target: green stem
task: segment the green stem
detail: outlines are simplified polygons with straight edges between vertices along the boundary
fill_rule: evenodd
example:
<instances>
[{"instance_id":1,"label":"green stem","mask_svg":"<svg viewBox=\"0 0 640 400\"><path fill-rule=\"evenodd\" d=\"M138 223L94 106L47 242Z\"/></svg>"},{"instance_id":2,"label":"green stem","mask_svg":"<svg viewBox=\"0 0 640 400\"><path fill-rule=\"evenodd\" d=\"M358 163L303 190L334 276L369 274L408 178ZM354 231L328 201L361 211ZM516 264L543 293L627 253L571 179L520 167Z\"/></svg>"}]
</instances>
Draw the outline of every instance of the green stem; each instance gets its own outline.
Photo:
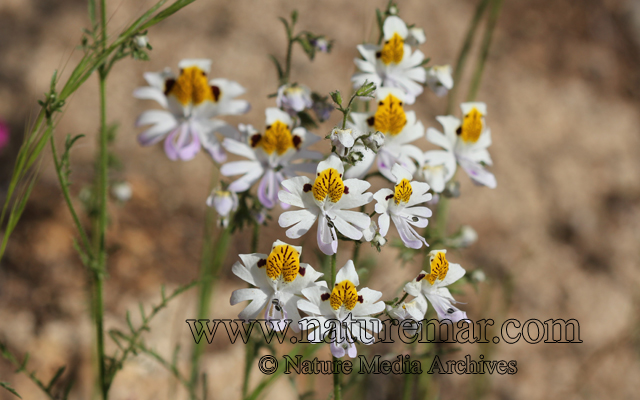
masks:
<instances>
[{"instance_id":1,"label":"green stem","mask_svg":"<svg viewBox=\"0 0 640 400\"><path fill-rule=\"evenodd\" d=\"M341 400L342 398L342 393L341 386L342 376L341 372L338 372L333 374L334 394L334 400ZM338 358L334 357L333 358L334 364L336 364L339 360Z\"/></svg>"},{"instance_id":2,"label":"green stem","mask_svg":"<svg viewBox=\"0 0 640 400\"><path fill-rule=\"evenodd\" d=\"M330 281L331 285L330 286L330 290L334 287L335 283L336 275L336 260L337 256L334 252L334 254L330 256L330 265L331 269L330 276Z\"/></svg>"},{"instance_id":3,"label":"green stem","mask_svg":"<svg viewBox=\"0 0 640 400\"><path fill-rule=\"evenodd\" d=\"M251 370L251 367L255 358L257 354L258 344L254 341L252 337L250 337L246 347L245 360L245 366L243 379L242 394L243 399L247 397ZM257 251L259 238L260 226L256 221L253 227L252 234L251 249L251 253L256 253Z\"/></svg>"},{"instance_id":4,"label":"green stem","mask_svg":"<svg viewBox=\"0 0 640 400\"><path fill-rule=\"evenodd\" d=\"M50 135L50 142L54 164L64 198L75 224L80 236L85 252L91 252L91 245L88 237L73 206L68 188L68 184L65 178L63 177L62 166L57 156L57 152L53 135ZM51 122L49 120L50 128L51 130L52 128Z\"/></svg>"},{"instance_id":5,"label":"green stem","mask_svg":"<svg viewBox=\"0 0 640 400\"><path fill-rule=\"evenodd\" d=\"M334 396L334 400L341 400L342 396L341 385L341 373L339 372L333 374ZM331 272L330 276L331 280L330 291L335 286L336 274L336 264L337 254L334 253L330 259ZM335 357L333 357L334 366L339 359Z\"/></svg>"},{"instance_id":6,"label":"green stem","mask_svg":"<svg viewBox=\"0 0 640 400\"><path fill-rule=\"evenodd\" d=\"M97 257L97 265L93 275L93 309L96 337L99 373L99 388L103 400L107 400L109 389L105 370L106 362L104 343L104 314L103 287L106 270L106 244L107 210L108 174L108 146L106 115L106 80L105 65L103 64L98 68L100 97L100 124L98 170L98 199L99 208L94 239L95 253ZM104 53L107 47L107 15L106 0L101 0L101 45Z\"/></svg>"},{"instance_id":7,"label":"green stem","mask_svg":"<svg viewBox=\"0 0 640 400\"><path fill-rule=\"evenodd\" d=\"M360 253L360 248L362 243L359 241L355 242L352 258L352 260L354 264L355 267L357 267L357 263Z\"/></svg>"},{"instance_id":8,"label":"green stem","mask_svg":"<svg viewBox=\"0 0 640 400\"><path fill-rule=\"evenodd\" d=\"M200 281L200 287L198 309L198 319L206 319L208 316L210 304L215 283L219 276L218 272L225 260L231 236L231 228L226 228L219 233L215 250L210 253L210 257L203 255L203 262L201 266ZM191 389L194 390L197 384L199 373L199 361L204 349L206 341L202 341L196 345L193 351L191 363L191 374L190 379ZM210 243L205 243L203 253L207 253L207 247L210 247ZM205 241L207 236L205 232Z\"/></svg>"},{"instance_id":9,"label":"green stem","mask_svg":"<svg viewBox=\"0 0 640 400\"><path fill-rule=\"evenodd\" d=\"M445 114L448 115L452 112L456 101L457 91L471 46L480 21L489 2L489 0L480 0L476 8L476 10L472 19L455 66L453 77L454 82L454 86L449 92L447 108Z\"/></svg>"},{"instance_id":10,"label":"green stem","mask_svg":"<svg viewBox=\"0 0 640 400\"><path fill-rule=\"evenodd\" d=\"M483 39L479 59L471 83L467 101L474 101L477 95L480 85L486 61L488 57L493 35L497 22L503 1L504 0L493 0L489 17Z\"/></svg>"},{"instance_id":11,"label":"green stem","mask_svg":"<svg viewBox=\"0 0 640 400\"><path fill-rule=\"evenodd\" d=\"M282 84L286 84L289 82L290 74L291 63L292 53L293 41L291 37L291 33L288 29L287 31L288 39L288 43L285 64L285 73L283 77L283 82L280 83Z\"/></svg>"},{"instance_id":12,"label":"green stem","mask_svg":"<svg viewBox=\"0 0 640 400\"><path fill-rule=\"evenodd\" d=\"M411 379L413 375L411 374L404 374L403 391L403 395L402 399L405 400L410 400L412 397L412 392L411 388L412 384L412 380Z\"/></svg>"},{"instance_id":13,"label":"green stem","mask_svg":"<svg viewBox=\"0 0 640 400\"><path fill-rule=\"evenodd\" d=\"M253 228L252 234L251 249L251 253L256 253L258 248L259 240L260 224L256 222L255 221Z\"/></svg>"},{"instance_id":14,"label":"green stem","mask_svg":"<svg viewBox=\"0 0 640 400\"><path fill-rule=\"evenodd\" d=\"M247 344L246 348L245 361L245 365L243 382L242 389L242 399L245 399L247 397L249 384L249 380L251 368L253 361L256 355L256 343L251 339Z\"/></svg>"}]
</instances>

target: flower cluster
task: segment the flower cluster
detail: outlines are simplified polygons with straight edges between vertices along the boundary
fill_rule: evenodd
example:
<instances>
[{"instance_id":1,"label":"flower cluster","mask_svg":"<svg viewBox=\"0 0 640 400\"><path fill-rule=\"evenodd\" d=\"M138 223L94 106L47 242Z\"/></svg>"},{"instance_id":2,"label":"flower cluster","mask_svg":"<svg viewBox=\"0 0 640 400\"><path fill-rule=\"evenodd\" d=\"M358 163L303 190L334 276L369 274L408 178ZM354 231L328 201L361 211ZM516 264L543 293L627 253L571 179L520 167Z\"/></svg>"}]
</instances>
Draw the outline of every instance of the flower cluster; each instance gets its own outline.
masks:
<instances>
[{"instance_id":1,"label":"flower cluster","mask_svg":"<svg viewBox=\"0 0 640 400\"><path fill-rule=\"evenodd\" d=\"M455 176L458 165L479 185L496 188L495 176L484 167L493 164L487 149L491 142L491 133L486 124L487 106L479 101L461 104L462 118L437 116L444 132L425 127L412 108L427 85L440 97L454 86L450 66L425 66L428 61L417 47L426 41L424 30L404 22L392 7L380 22L380 43L357 45L361 58L354 59L359 71L353 75L354 93L347 102L337 90L324 97L310 90L308 86L290 80L290 53L293 43L299 43L312 61L317 52L329 52L333 41L307 32L293 33L298 14L292 13L291 23L283 19L289 42L285 67L272 56L278 71L278 86L274 95L275 107L266 108L263 126L240 124L237 129L218 119L223 116L243 114L250 109L248 102L236 98L245 92L238 83L224 79L209 80L210 60L182 60L178 76L168 71L144 74L149 86L135 90L135 97L156 100L165 110L148 110L138 118L137 125L152 125L138 137L143 146L164 140L165 153L172 160L191 160L203 146L219 169L222 179L205 202L216 211L222 229L242 229L243 221L250 221L256 233L278 205L283 210L276 220L290 240L302 239L316 224L316 242L321 253L331 258L332 271L318 272L309 264L301 262L302 247L276 240L268 253L241 254L231 271L252 287L235 290L231 296L231 305L251 301L238 316L247 322L261 315L279 331L287 330L287 319L295 332L312 320L320 324L307 330L310 342L331 339L331 353L336 357L357 356L356 343L368 344L381 327L380 323L362 326L348 323L352 319L376 322L381 314L410 322L408 330L415 332L431 305L439 319L456 322L466 319L447 287L465 275L464 268L447 260L445 249L428 251L429 243L455 248L468 247L478 236L468 225L451 237L437 236L428 224L440 196L454 197L460 194ZM367 241L380 252L388 241L411 252L428 258L429 271L422 271L404 286L405 296L399 301L381 302L384 293L360 286L356 256L335 272L337 252L350 242L358 246ZM333 108L343 114L342 121L328 131L331 153L326 156L310 147L318 148L322 137L311 132L317 125L309 113L313 110L319 123L328 119ZM372 194L370 180L378 175L384 179L379 190ZM419 141L429 142L442 148L422 151ZM392 221L400 240L388 238ZM325 275L328 281L317 281ZM235 158L227 162L227 154Z\"/></svg>"}]
</instances>

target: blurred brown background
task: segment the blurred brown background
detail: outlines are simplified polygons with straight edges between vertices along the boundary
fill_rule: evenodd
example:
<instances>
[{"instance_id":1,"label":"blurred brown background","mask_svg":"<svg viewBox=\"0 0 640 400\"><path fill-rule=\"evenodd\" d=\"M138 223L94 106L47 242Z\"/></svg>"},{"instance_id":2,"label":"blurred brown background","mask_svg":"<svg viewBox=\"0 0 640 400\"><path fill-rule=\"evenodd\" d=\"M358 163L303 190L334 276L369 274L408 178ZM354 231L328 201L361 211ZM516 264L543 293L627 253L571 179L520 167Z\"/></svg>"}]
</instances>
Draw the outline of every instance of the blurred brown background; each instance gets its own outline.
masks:
<instances>
[{"instance_id":1,"label":"blurred brown background","mask_svg":"<svg viewBox=\"0 0 640 400\"><path fill-rule=\"evenodd\" d=\"M577 318L584 344L501 344L480 349L478 345L465 345L447 357L457 359L482 352L490 359L518 360L518 374L501 376L437 376L432 380L430 398L543 399L636 399L640 390L639 294L640 182L640 0L536 1L505 1L478 99L487 102L494 143L491 148L498 189L476 188L461 174L462 197L452 203L451 230L464 222L479 231L479 242L449 257L469 270L482 267L488 277L476 293L470 285L460 299L470 318L521 319ZM153 49L150 62L123 61L114 68L108 83L108 119L120 123L116 151L125 164L115 177L132 183L133 197L129 203L111 206L109 277L106 287L106 327L125 327L124 315L141 301L148 306L159 301L159 285L175 287L197 277L205 205L212 165L203 153L191 162L170 162L159 147L141 148L136 141L135 116L156 104L133 99L132 90L144 84L141 73L176 66L181 58L212 58L212 77L224 77L241 82L254 109L247 115L226 120L262 126L264 108L275 104L267 95L276 91L276 73L266 55L284 56L284 32L277 18L299 9L299 27L336 39L332 55L320 54L311 65L300 50L294 54L292 79L324 93L337 89L348 91L357 44L370 37L375 21L375 7L385 7L385 1L198 1L148 32ZM0 338L19 356L31 352L30 368L46 381L60 365L69 365L64 379L75 379L74 400L92 397L93 332L88 313L87 278L72 247L73 229L47 154L41 178L0 267ZM82 54L76 48L88 23L85 0L1 0L0 5L0 115L12 128L11 146L0 155L0 176L6 184L23 131L56 68L66 77ZM425 29L428 41L420 48L436 64L454 64L476 1L400 1L400 17ZM74 195L91 182L98 120L97 78L89 80L71 99L55 135L61 142L66 134L88 134L73 151ZM129 362L114 382L111 399L163 399L184 398L174 379L154 361L141 355ZM210 346L202 362L210 378L211 398L238 399L242 376L244 349L221 340ZM168 357L174 343L183 342L182 359L187 365L190 335L184 320L195 316L194 291L179 298L156 319L146 342ZM400 267L393 248L384 250L368 286L383 291L388 299L421 269L418 264ZM229 272L236 253L249 252L248 240L238 235L230 252L212 311L211 318L234 318L241 308L228 306L230 292L245 285ZM150 5L152 1L112 0L109 30L115 34ZM9 381L26 400L44 398L34 385L2 359L0 363L0 381ZM446 101L427 91L413 106L425 126L439 126L433 117L444 112ZM377 376L369 382L369 399L397 399L402 378ZM268 394L267 398L297 398L288 379L281 379ZM267 251L271 243L285 232L274 225L261 236L260 251ZM319 376L317 398L327 398L329 380ZM324 136L339 117L335 115L315 133ZM305 254L312 263L313 236ZM464 97L469 83L459 82ZM467 70L476 67L474 53ZM254 366L254 382L262 376ZM0 390L0 398L14 398ZM419 146L430 148L424 139Z\"/></svg>"}]
</instances>

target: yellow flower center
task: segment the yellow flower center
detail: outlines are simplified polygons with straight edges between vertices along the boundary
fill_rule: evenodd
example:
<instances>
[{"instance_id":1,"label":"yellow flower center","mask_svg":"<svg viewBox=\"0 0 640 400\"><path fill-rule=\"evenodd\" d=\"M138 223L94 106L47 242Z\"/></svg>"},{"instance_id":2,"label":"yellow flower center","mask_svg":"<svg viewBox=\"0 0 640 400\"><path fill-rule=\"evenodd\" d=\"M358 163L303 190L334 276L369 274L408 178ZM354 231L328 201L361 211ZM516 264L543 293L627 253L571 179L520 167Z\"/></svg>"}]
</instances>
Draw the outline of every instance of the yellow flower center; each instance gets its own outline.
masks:
<instances>
[{"instance_id":1,"label":"yellow flower center","mask_svg":"<svg viewBox=\"0 0 640 400\"><path fill-rule=\"evenodd\" d=\"M352 310L358 302L358 294L354 284L348 280L345 280L335 285L330 296L330 304L333 309L338 310L343 304L348 310Z\"/></svg>"},{"instance_id":2,"label":"yellow flower center","mask_svg":"<svg viewBox=\"0 0 640 400\"><path fill-rule=\"evenodd\" d=\"M402 61L404 54L404 39L396 32L391 39L385 42L381 51L380 57L382 61L386 66L392 63L398 64Z\"/></svg>"},{"instance_id":3,"label":"yellow flower center","mask_svg":"<svg viewBox=\"0 0 640 400\"><path fill-rule=\"evenodd\" d=\"M463 141L469 143L469 142L473 143L477 142L482 132L483 128L482 114L474 107L468 114L464 116L461 128L461 137Z\"/></svg>"},{"instance_id":4,"label":"yellow flower center","mask_svg":"<svg viewBox=\"0 0 640 400\"><path fill-rule=\"evenodd\" d=\"M401 202L407 203L412 195L412 188L410 183L407 179L403 179L400 183L395 186L394 195L394 201L397 206Z\"/></svg>"},{"instance_id":5,"label":"yellow flower center","mask_svg":"<svg viewBox=\"0 0 640 400\"><path fill-rule=\"evenodd\" d=\"M294 141L291 132L286 124L278 120L271 125L267 127L265 134L261 136L258 145L260 145L267 154L272 154L275 150L279 156L285 153L290 149L294 147Z\"/></svg>"},{"instance_id":6,"label":"yellow flower center","mask_svg":"<svg viewBox=\"0 0 640 400\"><path fill-rule=\"evenodd\" d=\"M439 252L436 254L431 256L430 265L431 271L426 277L426 278L432 286L437 279L442 280L446 277L449 267L449 263L446 259L444 252Z\"/></svg>"},{"instance_id":7,"label":"yellow flower center","mask_svg":"<svg viewBox=\"0 0 640 400\"><path fill-rule=\"evenodd\" d=\"M217 101L219 94L219 88L209 86L206 73L196 66L193 66L182 69L179 77L167 89L167 95L172 95L184 106L189 104L198 105L206 101Z\"/></svg>"},{"instance_id":8,"label":"yellow flower center","mask_svg":"<svg viewBox=\"0 0 640 400\"><path fill-rule=\"evenodd\" d=\"M319 201L323 201L329 196L330 201L334 203L338 202L344 193L344 185L341 174L339 174L337 170L333 168L328 168L318 174L313 185L312 190L315 199Z\"/></svg>"},{"instance_id":9,"label":"yellow flower center","mask_svg":"<svg viewBox=\"0 0 640 400\"><path fill-rule=\"evenodd\" d=\"M376 112L374 116L374 126L376 130L386 134L390 134L394 136L400 133L403 129L407 122L406 115L403 109L403 103L393 95L389 94L384 100L380 101Z\"/></svg>"},{"instance_id":10,"label":"yellow flower center","mask_svg":"<svg viewBox=\"0 0 640 400\"><path fill-rule=\"evenodd\" d=\"M278 245L272 250L267 259L266 264L266 273L268 277L274 280L282 275L285 282L291 282L295 280L300 269L299 254L291 245Z\"/></svg>"}]
</instances>

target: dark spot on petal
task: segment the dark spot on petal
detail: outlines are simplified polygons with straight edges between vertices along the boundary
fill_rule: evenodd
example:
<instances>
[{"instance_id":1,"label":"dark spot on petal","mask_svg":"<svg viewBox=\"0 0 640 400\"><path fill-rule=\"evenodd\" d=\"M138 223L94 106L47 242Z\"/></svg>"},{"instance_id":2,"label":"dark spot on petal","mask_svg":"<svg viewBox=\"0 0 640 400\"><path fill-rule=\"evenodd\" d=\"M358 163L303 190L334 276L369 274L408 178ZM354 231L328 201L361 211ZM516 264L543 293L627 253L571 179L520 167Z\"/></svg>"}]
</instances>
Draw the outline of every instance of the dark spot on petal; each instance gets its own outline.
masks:
<instances>
[{"instance_id":1,"label":"dark spot on petal","mask_svg":"<svg viewBox=\"0 0 640 400\"><path fill-rule=\"evenodd\" d=\"M358 302L363 303L363 297L364 296L360 295L358 297Z\"/></svg>"},{"instance_id":2,"label":"dark spot on petal","mask_svg":"<svg viewBox=\"0 0 640 400\"><path fill-rule=\"evenodd\" d=\"M381 106L384 104L383 101L379 101L378 105Z\"/></svg>"},{"instance_id":3,"label":"dark spot on petal","mask_svg":"<svg viewBox=\"0 0 640 400\"><path fill-rule=\"evenodd\" d=\"M388 200L394 197L394 196L395 195L391 194L387 196L386 195L385 200Z\"/></svg>"},{"instance_id":4,"label":"dark spot on petal","mask_svg":"<svg viewBox=\"0 0 640 400\"><path fill-rule=\"evenodd\" d=\"M388 44L389 43L388 39L386 42L385 40L385 44Z\"/></svg>"},{"instance_id":5,"label":"dark spot on petal","mask_svg":"<svg viewBox=\"0 0 640 400\"><path fill-rule=\"evenodd\" d=\"M261 268L265 266L267 262L267 260L265 259L260 259L257 264L258 267Z\"/></svg>"},{"instance_id":6,"label":"dark spot on petal","mask_svg":"<svg viewBox=\"0 0 640 400\"><path fill-rule=\"evenodd\" d=\"M172 78L170 78L165 80L165 87L164 94L167 95L171 90L175 84L176 80Z\"/></svg>"},{"instance_id":7,"label":"dark spot on petal","mask_svg":"<svg viewBox=\"0 0 640 400\"><path fill-rule=\"evenodd\" d=\"M207 75L205 71L201 71L201 75L204 76L206 76Z\"/></svg>"},{"instance_id":8,"label":"dark spot on petal","mask_svg":"<svg viewBox=\"0 0 640 400\"><path fill-rule=\"evenodd\" d=\"M330 294L329 293L325 293L321 295L321 300L324 301L328 300L330 298Z\"/></svg>"},{"instance_id":9,"label":"dark spot on petal","mask_svg":"<svg viewBox=\"0 0 640 400\"><path fill-rule=\"evenodd\" d=\"M451 308L450 307L447 311L448 314L453 314L454 312L455 311Z\"/></svg>"},{"instance_id":10,"label":"dark spot on petal","mask_svg":"<svg viewBox=\"0 0 640 400\"><path fill-rule=\"evenodd\" d=\"M382 53L380 52L382 51L379 51L375 53L376 57L377 58L381 58Z\"/></svg>"},{"instance_id":11,"label":"dark spot on petal","mask_svg":"<svg viewBox=\"0 0 640 400\"><path fill-rule=\"evenodd\" d=\"M259 142L261 138L261 134L253 134L250 139L250 143L251 147L256 147Z\"/></svg>"},{"instance_id":12,"label":"dark spot on petal","mask_svg":"<svg viewBox=\"0 0 640 400\"><path fill-rule=\"evenodd\" d=\"M301 276L305 276L306 270L306 268L299 268L299 273Z\"/></svg>"},{"instance_id":13,"label":"dark spot on petal","mask_svg":"<svg viewBox=\"0 0 640 400\"><path fill-rule=\"evenodd\" d=\"M305 193L311 191L312 189L312 185L308 183L303 186L303 190Z\"/></svg>"},{"instance_id":14,"label":"dark spot on petal","mask_svg":"<svg viewBox=\"0 0 640 400\"><path fill-rule=\"evenodd\" d=\"M212 93L214 100L214 102L218 102L221 92L220 88L217 86L211 86Z\"/></svg>"},{"instance_id":15,"label":"dark spot on petal","mask_svg":"<svg viewBox=\"0 0 640 400\"><path fill-rule=\"evenodd\" d=\"M294 147L295 145L296 149L299 149L300 147L301 142L302 144L302 139L300 136L294 135L292 139Z\"/></svg>"},{"instance_id":16,"label":"dark spot on petal","mask_svg":"<svg viewBox=\"0 0 640 400\"><path fill-rule=\"evenodd\" d=\"M343 193L345 194L349 194L349 188L346 186L344 186L344 190Z\"/></svg>"},{"instance_id":17,"label":"dark spot on petal","mask_svg":"<svg viewBox=\"0 0 640 400\"><path fill-rule=\"evenodd\" d=\"M459 135L461 135L462 131L461 127L458 127L456 130L456 134Z\"/></svg>"},{"instance_id":18,"label":"dark spot on petal","mask_svg":"<svg viewBox=\"0 0 640 400\"><path fill-rule=\"evenodd\" d=\"M372 117L369 117L366 121L369 126L373 126L375 123L375 116L370 116Z\"/></svg>"},{"instance_id":19,"label":"dark spot on petal","mask_svg":"<svg viewBox=\"0 0 640 400\"><path fill-rule=\"evenodd\" d=\"M271 125L267 125L266 128L266 130L269 130L271 127Z\"/></svg>"},{"instance_id":20,"label":"dark spot on petal","mask_svg":"<svg viewBox=\"0 0 640 400\"><path fill-rule=\"evenodd\" d=\"M425 274L421 274L416 278L416 282L418 282L422 280L426 275Z\"/></svg>"},{"instance_id":21,"label":"dark spot on petal","mask_svg":"<svg viewBox=\"0 0 640 400\"><path fill-rule=\"evenodd\" d=\"M403 103L401 100L398 104L400 105L398 106L402 106L403 104Z\"/></svg>"}]
</instances>

